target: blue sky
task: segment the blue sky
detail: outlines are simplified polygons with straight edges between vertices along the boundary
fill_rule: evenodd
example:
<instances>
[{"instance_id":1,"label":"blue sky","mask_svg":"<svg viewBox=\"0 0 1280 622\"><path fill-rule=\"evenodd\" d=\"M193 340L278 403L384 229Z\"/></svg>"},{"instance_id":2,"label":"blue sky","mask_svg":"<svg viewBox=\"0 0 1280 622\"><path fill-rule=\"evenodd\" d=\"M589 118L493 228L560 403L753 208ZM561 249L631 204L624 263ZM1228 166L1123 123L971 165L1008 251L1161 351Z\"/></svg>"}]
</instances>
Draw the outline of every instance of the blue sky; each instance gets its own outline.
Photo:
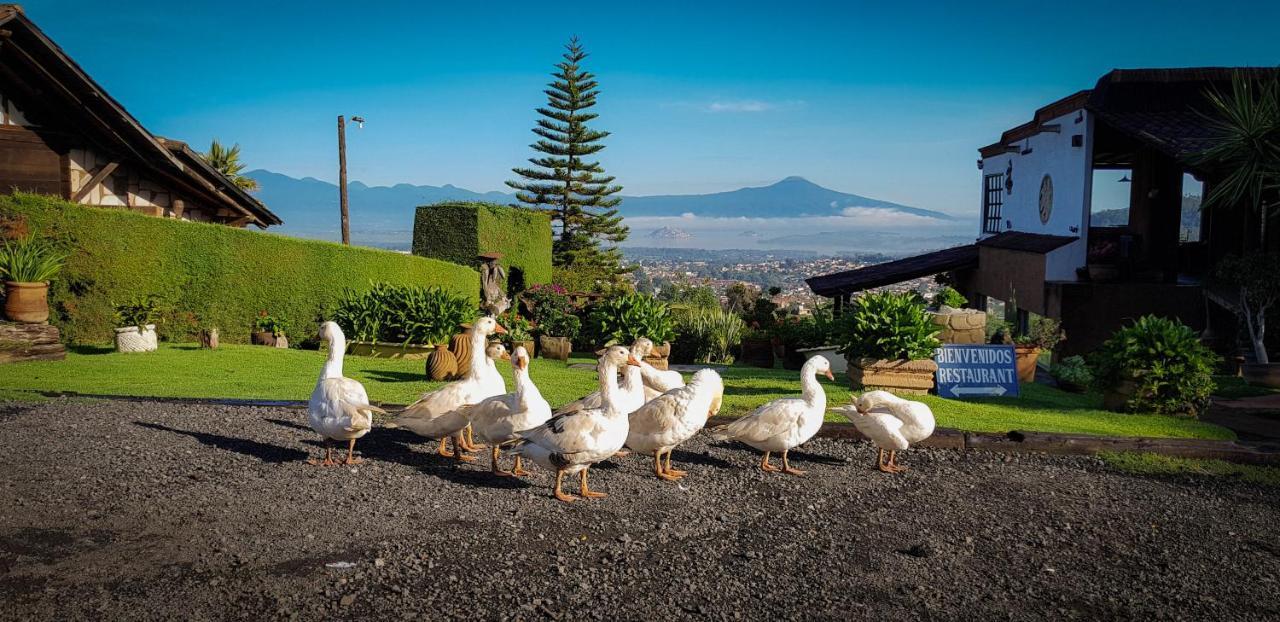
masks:
<instances>
[{"instance_id":1,"label":"blue sky","mask_svg":"<svg viewBox=\"0 0 1280 622\"><path fill-rule=\"evenodd\" d=\"M978 196L977 148L996 139L1000 131L1027 120L1037 106L1086 87L1112 67L1280 64L1279 2L1016 3L824 3L678 2L566 4L486 2L413 3L283 2L251 7L219 3L150 1L97 3L92 11L81 1L43 0L23 3L28 15L152 131L205 148L211 137L241 144L248 165L293 175L336 180L335 119L337 114L362 114L369 122L348 138L351 178L373 184L415 183L495 190L527 156L535 107L543 102L541 90L569 35L578 34L592 55L586 63L602 82L598 127L613 132L601 160L630 194L714 192L801 175L830 188L957 214L971 214Z\"/></svg>"}]
</instances>

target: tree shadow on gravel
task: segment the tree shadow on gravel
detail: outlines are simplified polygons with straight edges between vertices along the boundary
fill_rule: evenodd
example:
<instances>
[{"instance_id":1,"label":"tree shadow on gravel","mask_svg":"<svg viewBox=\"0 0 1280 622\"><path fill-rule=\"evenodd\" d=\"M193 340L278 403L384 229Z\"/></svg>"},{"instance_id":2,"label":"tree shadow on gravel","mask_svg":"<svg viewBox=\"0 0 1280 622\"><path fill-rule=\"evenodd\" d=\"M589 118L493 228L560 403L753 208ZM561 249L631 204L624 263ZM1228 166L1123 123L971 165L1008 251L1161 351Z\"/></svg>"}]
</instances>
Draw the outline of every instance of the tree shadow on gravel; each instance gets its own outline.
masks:
<instances>
[{"instance_id":1,"label":"tree shadow on gravel","mask_svg":"<svg viewBox=\"0 0 1280 622\"><path fill-rule=\"evenodd\" d=\"M253 457L267 463L280 463L302 461L308 459L308 454L300 450L283 447L266 443L214 434L177 429L155 423L134 421L134 425L145 428L188 436L203 444L220 449Z\"/></svg>"}]
</instances>

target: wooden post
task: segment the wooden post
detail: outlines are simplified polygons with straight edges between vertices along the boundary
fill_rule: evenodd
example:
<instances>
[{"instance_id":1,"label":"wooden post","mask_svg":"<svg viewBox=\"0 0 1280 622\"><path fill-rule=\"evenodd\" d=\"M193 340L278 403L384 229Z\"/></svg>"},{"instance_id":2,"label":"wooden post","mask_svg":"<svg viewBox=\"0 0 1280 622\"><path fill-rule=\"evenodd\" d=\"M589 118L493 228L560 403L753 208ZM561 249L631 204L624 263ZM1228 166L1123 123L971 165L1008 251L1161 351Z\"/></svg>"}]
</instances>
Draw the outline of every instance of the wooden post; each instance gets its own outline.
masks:
<instances>
[{"instance_id":1,"label":"wooden post","mask_svg":"<svg viewBox=\"0 0 1280 622\"><path fill-rule=\"evenodd\" d=\"M347 179L345 145L345 118L340 114L337 119L338 137L340 207L341 217L341 237L343 245L350 245Z\"/></svg>"}]
</instances>

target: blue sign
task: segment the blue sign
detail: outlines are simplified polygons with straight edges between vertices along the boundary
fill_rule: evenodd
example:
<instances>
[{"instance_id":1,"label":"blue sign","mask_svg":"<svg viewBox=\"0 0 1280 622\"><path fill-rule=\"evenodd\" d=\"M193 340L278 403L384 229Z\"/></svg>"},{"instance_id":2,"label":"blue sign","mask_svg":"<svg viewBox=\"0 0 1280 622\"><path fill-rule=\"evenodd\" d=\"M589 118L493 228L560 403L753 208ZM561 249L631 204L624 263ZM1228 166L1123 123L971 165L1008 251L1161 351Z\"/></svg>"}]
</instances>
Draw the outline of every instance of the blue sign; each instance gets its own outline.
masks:
<instances>
[{"instance_id":1,"label":"blue sign","mask_svg":"<svg viewBox=\"0 0 1280 622\"><path fill-rule=\"evenodd\" d=\"M935 358L938 368L936 375L936 384L939 396L951 398L984 397L1015 397L1019 395L1014 346L1008 345L945 344L936 350Z\"/></svg>"}]
</instances>

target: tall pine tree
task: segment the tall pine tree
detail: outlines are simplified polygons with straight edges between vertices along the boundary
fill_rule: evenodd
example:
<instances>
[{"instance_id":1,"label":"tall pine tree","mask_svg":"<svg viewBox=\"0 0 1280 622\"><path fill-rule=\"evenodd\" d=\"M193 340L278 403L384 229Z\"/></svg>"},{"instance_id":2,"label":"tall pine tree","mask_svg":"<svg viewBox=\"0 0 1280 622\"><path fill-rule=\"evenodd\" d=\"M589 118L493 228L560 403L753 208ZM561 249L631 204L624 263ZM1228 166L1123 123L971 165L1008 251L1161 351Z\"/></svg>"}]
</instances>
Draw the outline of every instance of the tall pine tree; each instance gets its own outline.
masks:
<instances>
[{"instance_id":1,"label":"tall pine tree","mask_svg":"<svg viewBox=\"0 0 1280 622\"><path fill-rule=\"evenodd\" d=\"M539 154L529 160L533 167L512 169L523 180L506 182L516 193L518 201L528 207L550 213L556 238L553 244L553 262L556 267L581 273L594 273L594 278L615 284L629 269L623 266L620 251L613 245L626 239L629 232L616 208L622 199L613 196L623 188L613 184L615 178L607 175L599 162L588 158L605 148L601 141L610 133L589 128L587 124L599 116L589 111L596 103L599 90L594 75L582 69L580 64L587 56L577 37L572 37L546 91L548 104L536 110L540 117L533 131L540 139L530 146ZM613 243L608 247L602 247L603 242Z\"/></svg>"}]
</instances>

